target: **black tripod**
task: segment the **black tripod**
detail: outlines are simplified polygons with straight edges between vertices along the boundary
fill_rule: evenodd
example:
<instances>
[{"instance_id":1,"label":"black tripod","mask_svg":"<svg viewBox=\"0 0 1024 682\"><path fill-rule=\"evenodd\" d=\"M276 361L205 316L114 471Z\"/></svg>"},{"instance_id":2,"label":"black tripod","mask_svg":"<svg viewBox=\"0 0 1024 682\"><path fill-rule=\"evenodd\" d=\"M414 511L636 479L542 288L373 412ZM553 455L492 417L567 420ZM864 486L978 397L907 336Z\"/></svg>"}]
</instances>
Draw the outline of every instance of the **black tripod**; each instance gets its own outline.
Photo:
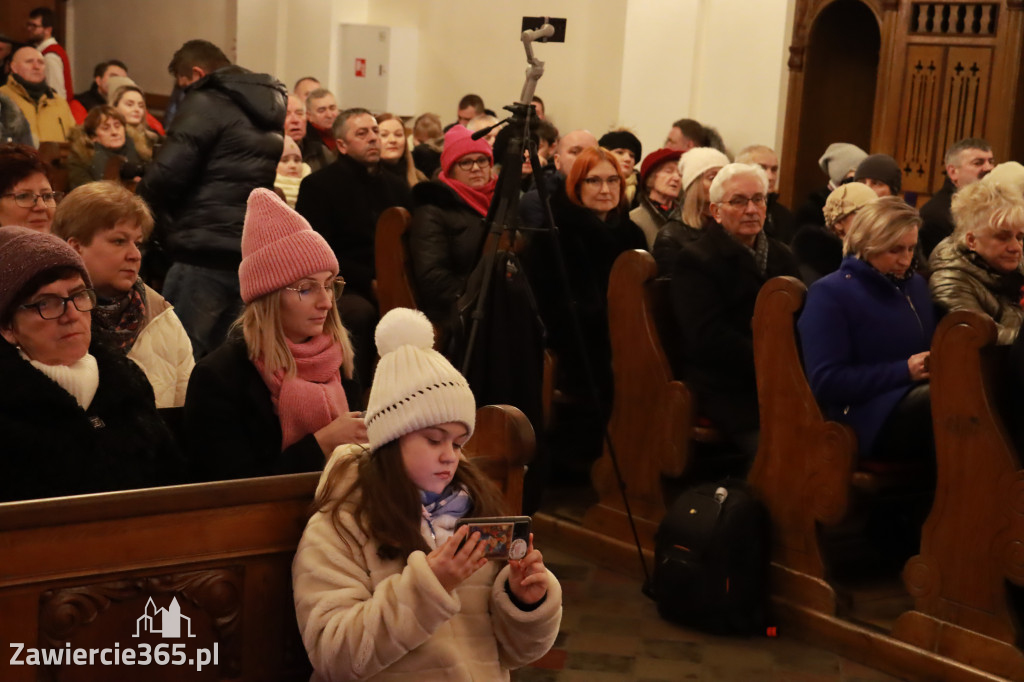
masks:
<instances>
[{"instance_id":1,"label":"black tripod","mask_svg":"<svg viewBox=\"0 0 1024 682\"><path fill-rule=\"evenodd\" d=\"M524 153L529 155L544 216L541 231L549 233L560 286L569 304L570 322L578 354L583 366L589 398L608 417L602 405L591 358L586 345L575 298L566 269L557 228L548 202L547 189L541 175L541 168L535 139L530 134L530 125L535 110L531 104L537 82L544 72L544 63L534 56L531 43L535 40L553 35L554 29L549 23L539 29L523 32L522 37L529 65L523 90L519 101L503 108L511 112L511 117L473 134L474 139L479 139L498 126L508 124L512 134L502 154L501 169L495 190L495 195L486 218L487 235L481 260L470 279L479 285L469 287L474 291L472 300L460 302L460 313L469 313L470 326L462 363L463 374L469 376L481 324L486 318L494 279L493 272L499 260L519 266L514 254L504 254L512 260L499 259L503 241L509 250L514 248L517 235L522 229L519 224L519 201ZM604 438L619 487L645 578L645 585L649 583L649 574L631 511L617 455L605 419Z\"/></svg>"}]
</instances>

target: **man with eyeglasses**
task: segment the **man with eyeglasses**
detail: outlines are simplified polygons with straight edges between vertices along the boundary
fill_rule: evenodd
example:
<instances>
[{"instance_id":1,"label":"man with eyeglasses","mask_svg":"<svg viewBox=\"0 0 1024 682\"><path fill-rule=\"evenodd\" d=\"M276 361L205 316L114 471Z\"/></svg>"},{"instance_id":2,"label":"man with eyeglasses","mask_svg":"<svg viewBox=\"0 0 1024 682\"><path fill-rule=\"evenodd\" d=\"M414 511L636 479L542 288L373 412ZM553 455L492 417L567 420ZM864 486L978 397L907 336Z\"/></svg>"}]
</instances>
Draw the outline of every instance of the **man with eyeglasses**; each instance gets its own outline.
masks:
<instances>
[{"instance_id":1,"label":"man with eyeglasses","mask_svg":"<svg viewBox=\"0 0 1024 682\"><path fill-rule=\"evenodd\" d=\"M75 124L74 118L66 100L55 93L46 83L46 67L44 57L35 47L27 46L18 49L11 57L11 73L6 82L0 89L0 93L8 97L18 106L28 123L31 131L34 146L38 147L40 143L49 141L64 142Z\"/></svg>"},{"instance_id":2,"label":"man with eyeglasses","mask_svg":"<svg viewBox=\"0 0 1024 682\"><path fill-rule=\"evenodd\" d=\"M412 203L409 189L399 177L380 170L381 144L376 119L367 109L352 108L341 112L334 121L333 130L339 155L335 161L302 179L295 210L308 220L315 231L324 236L338 258L341 276L348 282L337 309L354 339L356 369L362 381L369 383L376 354L373 335L378 317L376 287L375 252L375 227L380 214L389 207L400 206L409 209Z\"/></svg>"},{"instance_id":3,"label":"man with eyeglasses","mask_svg":"<svg viewBox=\"0 0 1024 682\"><path fill-rule=\"evenodd\" d=\"M799 276L797 262L787 246L767 236L763 231L769 186L765 172L758 166L734 163L720 169L710 188L711 213L715 222L705 227L697 240L684 246L677 257L672 274L671 297L684 357L684 379L697 396L697 413L708 418L750 462L756 453L759 430L759 419L751 324L755 302L760 288L767 280L780 275Z\"/></svg>"},{"instance_id":4,"label":"man with eyeglasses","mask_svg":"<svg viewBox=\"0 0 1024 682\"><path fill-rule=\"evenodd\" d=\"M70 62L68 55L53 36L55 16L53 10L47 7L37 7L30 12L26 27L30 41L42 54L45 60L46 82L54 91L56 95L66 100L71 96L73 92Z\"/></svg>"}]
</instances>

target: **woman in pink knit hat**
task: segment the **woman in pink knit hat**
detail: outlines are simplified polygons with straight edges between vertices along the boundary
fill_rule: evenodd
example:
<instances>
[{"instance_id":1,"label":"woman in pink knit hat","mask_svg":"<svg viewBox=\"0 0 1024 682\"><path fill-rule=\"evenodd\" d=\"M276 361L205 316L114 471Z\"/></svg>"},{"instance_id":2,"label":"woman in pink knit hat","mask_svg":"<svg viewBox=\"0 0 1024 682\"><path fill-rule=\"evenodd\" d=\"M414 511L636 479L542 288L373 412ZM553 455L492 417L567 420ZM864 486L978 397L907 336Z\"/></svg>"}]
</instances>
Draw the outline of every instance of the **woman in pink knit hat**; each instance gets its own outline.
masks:
<instances>
[{"instance_id":1,"label":"woman in pink knit hat","mask_svg":"<svg viewBox=\"0 0 1024 682\"><path fill-rule=\"evenodd\" d=\"M366 430L359 412L351 410L357 391L346 392L343 379L352 379L353 355L351 342L335 305L343 287L337 259L325 240L272 192L259 187L249 197L242 238L242 262L239 268L240 292L246 307L225 344L197 364L190 378L185 405L185 432L195 472L204 481L320 470L337 445L366 442Z\"/></svg>"},{"instance_id":2,"label":"woman in pink knit hat","mask_svg":"<svg viewBox=\"0 0 1024 682\"><path fill-rule=\"evenodd\" d=\"M444 334L450 332L456 311L456 303L465 290L469 276L479 260L486 234L483 222L494 196L496 179L493 169L494 158L491 146L483 139L473 141L470 131L462 126L454 126L446 133L439 180L417 184L412 191L415 208L408 237L417 305Z\"/></svg>"}]
</instances>

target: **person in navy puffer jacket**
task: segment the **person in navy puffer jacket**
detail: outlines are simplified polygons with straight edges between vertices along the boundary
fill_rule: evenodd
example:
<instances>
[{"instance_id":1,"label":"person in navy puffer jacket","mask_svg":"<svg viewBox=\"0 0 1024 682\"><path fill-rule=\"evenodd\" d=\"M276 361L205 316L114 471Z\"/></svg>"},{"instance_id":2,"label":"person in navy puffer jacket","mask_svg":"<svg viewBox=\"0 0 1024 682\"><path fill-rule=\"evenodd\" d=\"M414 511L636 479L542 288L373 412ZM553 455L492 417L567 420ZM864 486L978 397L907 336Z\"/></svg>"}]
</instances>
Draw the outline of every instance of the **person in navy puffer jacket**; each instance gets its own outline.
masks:
<instances>
[{"instance_id":1,"label":"person in navy puffer jacket","mask_svg":"<svg viewBox=\"0 0 1024 682\"><path fill-rule=\"evenodd\" d=\"M931 424L928 360L936 313L925 280L914 272L914 256L921 219L916 209L891 196L864 206L858 213L844 241L844 259L839 270L812 284L798 325L805 369L813 392L826 417L850 425L857 434L861 459L888 461L933 458L934 448Z\"/></svg>"}]
</instances>

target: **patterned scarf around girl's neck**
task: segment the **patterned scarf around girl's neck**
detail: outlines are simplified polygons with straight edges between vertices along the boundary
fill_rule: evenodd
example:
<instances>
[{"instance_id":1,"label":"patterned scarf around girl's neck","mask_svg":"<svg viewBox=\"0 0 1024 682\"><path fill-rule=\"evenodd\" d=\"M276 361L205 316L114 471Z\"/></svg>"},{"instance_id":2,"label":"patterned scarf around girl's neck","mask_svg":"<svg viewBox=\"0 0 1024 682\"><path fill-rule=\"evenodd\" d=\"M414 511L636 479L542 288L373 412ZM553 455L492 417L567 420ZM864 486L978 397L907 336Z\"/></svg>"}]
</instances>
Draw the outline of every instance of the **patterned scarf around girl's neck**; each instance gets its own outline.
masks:
<instances>
[{"instance_id":1,"label":"patterned scarf around girl's neck","mask_svg":"<svg viewBox=\"0 0 1024 682\"><path fill-rule=\"evenodd\" d=\"M117 349L126 354L130 352L146 323L146 297L145 286L140 277L127 293L115 299L99 298L96 307L92 310L93 328L93 336L98 338L109 347Z\"/></svg>"},{"instance_id":2,"label":"patterned scarf around girl's neck","mask_svg":"<svg viewBox=\"0 0 1024 682\"><path fill-rule=\"evenodd\" d=\"M421 532L428 545L435 548L441 546L454 533L456 522L467 514L473 508L473 502L467 490L462 485L452 482L440 493L433 493L421 490L422 515Z\"/></svg>"},{"instance_id":3,"label":"patterned scarf around girl's neck","mask_svg":"<svg viewBox=\"0 0 1024 682\"><path fill-rule=\"evenodd\" d=\"M270 392L273 405L279 419L282 431L281 451L325 426L339 416L348 412L347 398L341 384L340 371L343 361L343 352L341 347L330 335L322 333L301 343L286 342L295 361L296 371L294 376L286 376L283 368L269 373L261 358L254 362Z\"/></svg>"}]
</instances>

